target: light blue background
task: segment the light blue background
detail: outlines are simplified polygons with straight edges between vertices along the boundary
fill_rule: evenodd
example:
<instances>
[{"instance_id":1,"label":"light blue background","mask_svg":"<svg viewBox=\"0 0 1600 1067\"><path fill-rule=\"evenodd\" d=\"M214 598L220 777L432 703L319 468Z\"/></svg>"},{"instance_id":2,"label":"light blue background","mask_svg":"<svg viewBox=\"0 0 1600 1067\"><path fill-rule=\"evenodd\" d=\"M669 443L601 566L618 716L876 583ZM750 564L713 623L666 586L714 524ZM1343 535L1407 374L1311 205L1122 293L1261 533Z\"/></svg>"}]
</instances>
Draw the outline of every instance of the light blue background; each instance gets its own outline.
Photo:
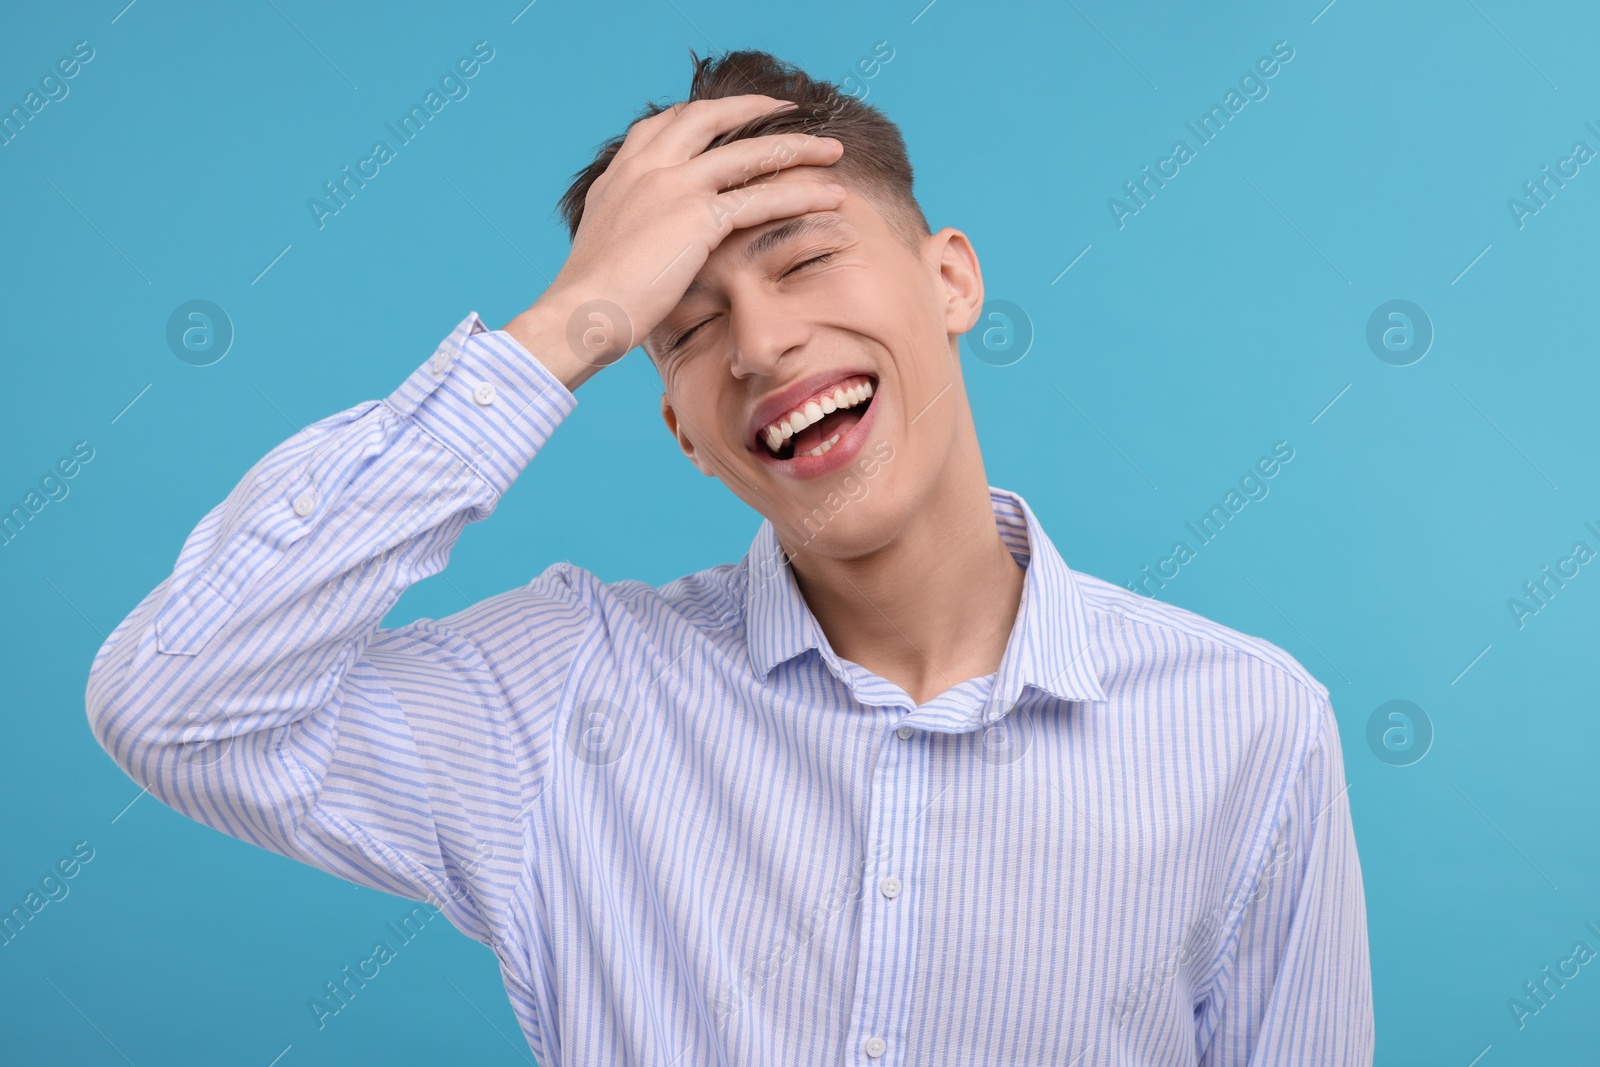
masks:
<instances>
[{"instance_id":1,"label":"light blue background","mask_svg":"<svg viewBox=\"0 0 1600 1067\"><path fill-rule=\"evenodd\" d=\"M1600 924L1595 645L1600 566L1587 566L1519 630L1505 602L1600 523L1595 441L1598 166L1589 165L1519 230L1506 201L1600 122L1593 7L1486 0L1210 5L905 2L752 6L691 1L320 5L284 0L229 5L113 0L9 10L0 40L0 101L7 110L79 39L97 54L1 154L5 403L0 429L0 510L12 507L81 439L96 456L0 555L6 726L0 750L0 910L9 910L81 839L96 856L0 955L0 1060L82 1064L530 1063L489 951L436 920L320 1032L305 1003L411 906L237 842L143 797L89 736L82 690L101 639L170 570L187 533L262 454L304 425L393 389L470 309L498 327L538 296L569 248L552 209L571 175L647 101L683 97L691 48L763 47L833 80L886 40L895 55L866 85L906 135L929 221L964 229L981 254L989 295L1024 308L1035 338L1025 359L1001 368L963 356L991 483L1023 493L1072 567L1122 583L1156 560L1279 439L1295 458L1160 595L1284 647L1329 686L1339 718L1368 901L1380 1065L1592 1063L1600 1033L1600 963L1587 966L1519 1030L1506 1003ZM492 517L467 529L446 571L407 592L386 622L448 614L569 559L608 579L666 580L741 556L760 517L681 458L659 421L655 372L638 352L580 389L580 405ZM304 204L481 39L496 55L427 129L319 231ZM1170 145L1280 39L1295 58L1121 230L1106 202ZM238 333L228 356L207 368L180 362L164 341L168 314L191 298L225 307ZM1368 315L1391 298L1421 304L1437 332L1427 357L1405 368L1379 361L1364 341ZM1423 760L1392 767L1367 746L1368 716L1391 698L1415 701L1437 731Z\"/></svg>"}]
</instances>

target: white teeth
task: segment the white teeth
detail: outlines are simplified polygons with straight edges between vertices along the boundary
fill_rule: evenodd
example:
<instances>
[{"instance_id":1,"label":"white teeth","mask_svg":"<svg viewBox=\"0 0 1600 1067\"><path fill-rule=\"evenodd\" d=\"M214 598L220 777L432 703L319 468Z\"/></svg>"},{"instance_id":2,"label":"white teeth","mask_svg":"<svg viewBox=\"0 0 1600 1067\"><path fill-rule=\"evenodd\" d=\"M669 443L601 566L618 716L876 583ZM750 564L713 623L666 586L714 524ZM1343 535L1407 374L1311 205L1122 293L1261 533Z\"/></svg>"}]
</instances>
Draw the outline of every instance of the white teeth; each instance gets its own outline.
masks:
<instances>
[{"instance_id":1,"label":"white teeth","mask_svg":"<svg viewBox=\"0 0 1600 1067\"><path fill-rule=\"evenodd\" d=\"M802 454L808 456L821 456L831 449L838 441L841 437L841 433L837 433L818 446Z\"/></svg>"},{"instance_id":2,"label":"white teeth","mask_svg":"<svg viewBox=\"0 0 1600 1067\"><path fill-rule=\"evenodd\" d=\"M775 453L781 450L784 442L803 429L819 421L827 414L859 405L873 395L872 383L869 382L849 388L841 387L830 393L807 402L803 409L790 412L779 422L770 425L762 432L770 451ZM823 454L814 449L804 454L817 455ZM832 447L831 443L820 447L824 450Z\"/></svg>"}]
</instances>

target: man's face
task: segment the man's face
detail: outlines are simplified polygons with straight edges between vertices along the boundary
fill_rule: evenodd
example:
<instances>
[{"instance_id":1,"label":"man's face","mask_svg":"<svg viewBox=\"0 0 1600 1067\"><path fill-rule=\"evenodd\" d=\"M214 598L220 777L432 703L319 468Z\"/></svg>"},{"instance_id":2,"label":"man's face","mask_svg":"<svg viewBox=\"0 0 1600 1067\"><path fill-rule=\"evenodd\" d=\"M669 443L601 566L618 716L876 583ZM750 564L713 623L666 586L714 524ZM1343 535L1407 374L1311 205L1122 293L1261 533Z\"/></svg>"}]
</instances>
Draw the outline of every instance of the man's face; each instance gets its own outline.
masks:
<instances>
[{"instance_id":1,"label":"man's face","mask_svg":"<svg viewBox=\"0 0 1600 1067\"><path fill-rule=\"evenodd\" d=\"M975 254L963 234L947 228L908 248L863 193L846 181L848 192L840 207L734 230L713 252L680 303L644 341L664 383L663 418L689 459L771 521L790 550L848 559L871 551L892 538L969 441L975 451L956 341L977 319L984 294ZM744 190L755 197L766 183L827 178L827 169L799 165L751 182ZM773 451L766 428L805 422Z\"/></svg>"}]
</instances>

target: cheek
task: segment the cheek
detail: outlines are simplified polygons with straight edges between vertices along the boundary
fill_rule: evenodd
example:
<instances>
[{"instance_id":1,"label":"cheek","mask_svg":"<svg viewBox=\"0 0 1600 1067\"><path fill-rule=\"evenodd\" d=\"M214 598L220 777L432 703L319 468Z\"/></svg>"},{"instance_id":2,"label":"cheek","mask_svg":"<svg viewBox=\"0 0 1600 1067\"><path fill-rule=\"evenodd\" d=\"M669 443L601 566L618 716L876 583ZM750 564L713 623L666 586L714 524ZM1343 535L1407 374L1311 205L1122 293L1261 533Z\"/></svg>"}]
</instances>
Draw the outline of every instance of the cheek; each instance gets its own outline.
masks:
<instances>
[{"instance_id":1,"label":"cheek","mask_svg":"<svg viewBox=\"0 0 1600 1067\"><path fill-rule=\"evenodd\" d=\"M687 411L698 420L698 413L704 409L703 398L713 383L706 381L706 360L697 360L696 355L680 354L655 364L663 391L676 408Z\"/></svg>"},{"instance_id":2,"label":"cheek","mask_svg":"<svg viewBox=\"0 0 1600 1067\"><path fill-rule=\"evenodd\" d=\"M740 416L737 410L730 414L721 410L726 390L722 383L701 380L705 376L692 370L669 364L664 373L665 393L676 415L679 433L689 438L702 453L709 453L714 464L737 440L729 440L729 428Z\"/></svg>"},{"instance_id":3,"label":"cheek","mask_svg":"<svg viewBox=\"0 0 1600 1067\"><path fill-rule=\"evenodd\" d=\"M885 324L901 334L911 333L919 336L925 332L930 321L942 325L942 308L913 267L896 268L863 273L849 279L835 295L838 306L849 308L852 315L863 320Z\"/></svg>"},{"instance_id":4,"label":"cheek","mask_svg":"<svg viewBox=\"0 0 1600 1067\"><path fill-rule=\"evenodd\" d=\"M906 296L899 286L876 271L852 271L838 273L808 293L804 313L813 322L839 325L872 336L883 337L886 326L901 318L899 310Z\"/></svg>"},{"instance_id":5,"label":"cheek","mask_svg":"<svg viewBox=\"0 0 1600 1067\"><path fill-rule=\"evenodd\" d=\"M679 394L674 387L678 372L674 364L669 361L664 364L660 362L654 363L665 394L671 399Z\"/></svg>"}]
</instances>

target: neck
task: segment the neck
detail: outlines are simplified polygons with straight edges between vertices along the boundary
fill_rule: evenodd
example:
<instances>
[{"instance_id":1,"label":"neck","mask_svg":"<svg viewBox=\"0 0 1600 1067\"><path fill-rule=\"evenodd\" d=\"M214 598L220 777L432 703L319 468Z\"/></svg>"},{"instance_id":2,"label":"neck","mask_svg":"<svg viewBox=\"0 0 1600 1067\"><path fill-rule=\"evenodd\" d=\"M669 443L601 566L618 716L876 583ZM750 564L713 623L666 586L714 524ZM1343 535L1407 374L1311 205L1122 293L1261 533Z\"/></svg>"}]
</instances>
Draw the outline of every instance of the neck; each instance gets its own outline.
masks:
<instances>
[{"instance_id":1,"label":"neck","mask_svg":"<svg viewBox=\"0 0 1600 1067\"><path fill-rule=\"evenodd\" d=\"M961 682L998 671L1020 604L1025 575L1000 535L974 434L971 448L959 450L970 459L934 479L934 493L911 509L911 517L895 538L874 552L856 558L836 559L801 550L790 562L801 591L835 653L902 687L918 706Z\"/></svg>"}]
</instances>

